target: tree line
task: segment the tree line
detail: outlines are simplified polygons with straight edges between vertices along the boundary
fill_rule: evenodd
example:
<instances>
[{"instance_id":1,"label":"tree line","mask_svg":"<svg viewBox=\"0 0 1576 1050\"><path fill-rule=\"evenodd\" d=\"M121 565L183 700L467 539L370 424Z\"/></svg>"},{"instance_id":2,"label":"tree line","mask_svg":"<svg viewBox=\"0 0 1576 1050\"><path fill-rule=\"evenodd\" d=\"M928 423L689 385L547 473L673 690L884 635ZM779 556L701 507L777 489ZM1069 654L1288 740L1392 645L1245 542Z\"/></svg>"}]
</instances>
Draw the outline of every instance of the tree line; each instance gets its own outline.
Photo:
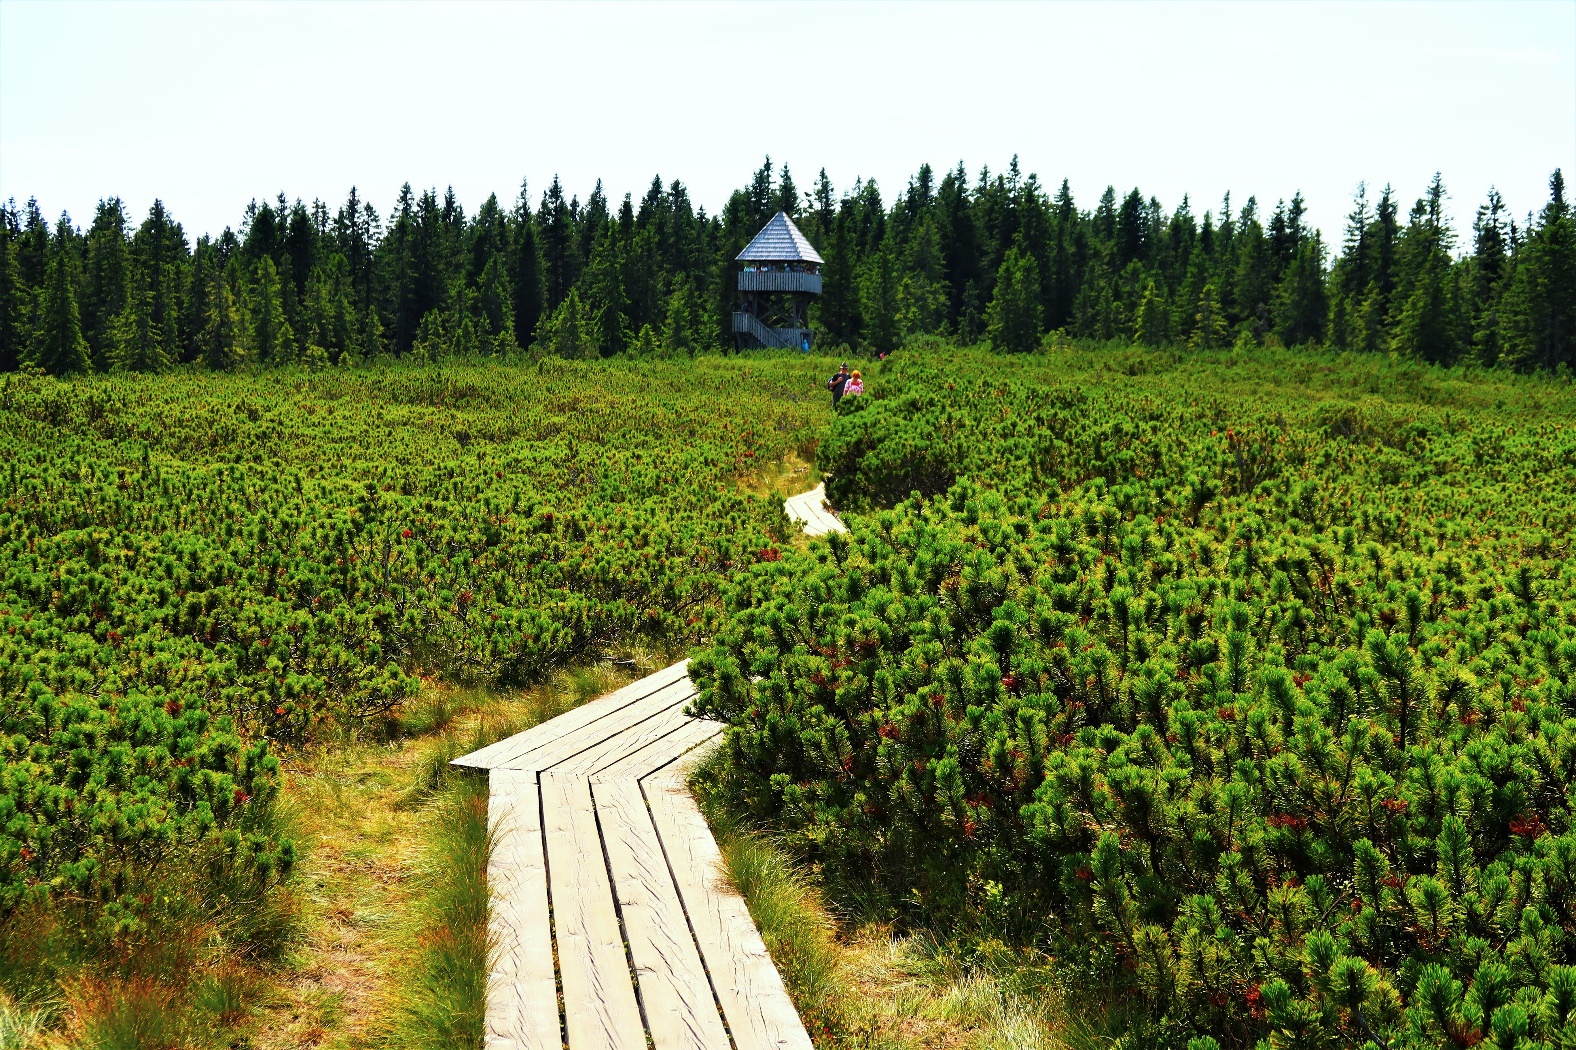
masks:
<instances>
[{"instance_id":1,"label":"tree line","mask_svg":"<svg viewBox=\"0 0 1576 1050\"><path fill-rule=\"evenodd\" d=\"M1502 365L1524 370L1576 367L1576 223L1557 169L1545 207L1518 224L1492 189L1465 239L1450 226L1439 175L1405 214L1397 192L1358 190L1336 253L1307 222L1301 194L1266 211L1253 197L1196 215L1188 198L1168 213L1155 197L1108 187L1091 210L1079 207L1066 180L1053 192L1013 161L1005 172L920 169L889 205L872 179L839 194L823 170L805 192L769 159L715 216L694 205L683 182L654 179L643 198L612 203L599 182L583 203L554 179L535 204L525 183L511 207L491 196L470 216L450 191L403 189L386 217L353 189L340 207L279 197L246 207L237 228L192 240L160 200L137 227L120 198L102 200L86 230L64 215L51 226L35 200L0 207L0 371L39 367L54 374L119 369L156 371L191 362L222 370L250 361L329 365L388 355L416 358L536 351L577 358L625 353L684 356L728 346L736 299L733 258L777 209L788 211L825 257L825 292L811 314L821 344L878 354L925 335L1030 351L1052 333L1080 339L1194 347L1322 345L1342 350L1398 353L1432 363Z\"/></svg>"}]
</instances>

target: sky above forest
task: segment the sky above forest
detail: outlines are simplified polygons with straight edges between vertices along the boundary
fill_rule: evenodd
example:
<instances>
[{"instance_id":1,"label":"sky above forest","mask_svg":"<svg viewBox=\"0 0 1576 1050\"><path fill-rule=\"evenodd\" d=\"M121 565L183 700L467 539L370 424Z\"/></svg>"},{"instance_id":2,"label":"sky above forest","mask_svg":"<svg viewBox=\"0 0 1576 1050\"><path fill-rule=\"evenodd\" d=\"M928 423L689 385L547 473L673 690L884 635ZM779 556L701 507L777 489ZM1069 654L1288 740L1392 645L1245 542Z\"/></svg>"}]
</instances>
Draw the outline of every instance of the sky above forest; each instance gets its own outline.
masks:
<instances>
[{"instance_id":1,"label":"sky above forest","mask_svg":"<svg viewBox=\"0 0 1576 1050\"><path fill-rule=\"evenodd\" d=\"M1081 208L1092 208L1106 185L1156 196L1169 212L1188 192L1195 214L1256 195L1265 209L1301 190L1313 221L1335 245L1356 184L1394 185L1406 208L1441 171L1461 233L1493 184L1518 220L1543 204L1554 167L1576 178L1576 3L1361 3L671 4L71 3L0 0L0 199L36 197L51 220L64 211L85 226L98 199L118 194L138 221L159 196L192 236L238 225L245 202L284 194L338 206L352 185L386 215L402 185L452 187L469 213L492 191L511 204L526 177L534 205L555 173L583 201L599 177L611 199L643 194L653 175L685 181L695 202L714 213L769 155L807 189L822 166L841 193L858 177L876 179L888 203L920 166L1004 169L1012 157L1053 189L1066 177Z\"/></svg>"}]
</instances>

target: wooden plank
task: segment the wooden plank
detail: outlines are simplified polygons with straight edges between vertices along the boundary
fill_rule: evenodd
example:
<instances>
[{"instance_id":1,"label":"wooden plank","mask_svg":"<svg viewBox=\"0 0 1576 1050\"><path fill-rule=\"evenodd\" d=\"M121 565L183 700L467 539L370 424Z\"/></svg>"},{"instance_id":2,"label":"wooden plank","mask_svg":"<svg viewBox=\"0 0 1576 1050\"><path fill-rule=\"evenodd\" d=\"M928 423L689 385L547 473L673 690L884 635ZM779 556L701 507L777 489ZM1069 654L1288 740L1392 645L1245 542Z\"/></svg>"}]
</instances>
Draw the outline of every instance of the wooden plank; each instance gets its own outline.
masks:
<instances>
[{"instance_id":1,"label":"wooden plank","mask_svg":"<svg viewBox=\"0 0 1576 1050\"><path fill-rule=\"evenodd\" d=\"M593 793L651 1039L654 1050L729 1050L729 1039L698 952L637 780L627 779L594 785Z\"/></svg>"},{"instance_id":2,"label":"wooden plank","mask_svg":"<svg viewBox=\"0 0 1576 1050\"><path fill-rule=\"evenodd\" d=\"M685 712L687 701L665 709L611 737L584 750L572 757L554 765L551 770L554 775L578 775L589 776L673 732L692 719Z\"/></svg>"},{"instance_id":3,"label":"wooden plank","mask_svg":"<svg viewBox=\"0 0 1576 1050\"><path fill-rule=\"evenodd\" d=\"M550 884L569 1050L645 1050L644 1026L632 981L596 821L590 785L584 778L542 775L540 781Z\"/></svg>"},{"instance_id":4,"label":"wooden plank","mask_svg":"<svg viewBox=\"0 0 1576 1050\"><path fill-rule=\"evenodd\" d=\"M718 847L681 778L683 763L677 763L641 781L652 818L737 1050L812 1050L812 1045L741 896L725 882Z\"/></svg>"},{"instance_id":5,"label":"wooden plank","mask_svg":"<svg viewBox=\"0 0 1576 1050\"><path fill-rule=\"evenodd\" d=\"M573 730L506 762L512 768L531 768L545 773L597 746L616 739L649 720L671 710L683 710L693 695L693 686L686 680L672 683L657 692L600 719L588 726Z\"/></svg>"},{"instance_id":6,"label":"wooden plank","mask_svg":"<svg viewBox=\"0 0 1576 1050\"><path fill-rule=\"evenodd\" d=\"M810 491L785 500L785 511L789 517L802 523L805 534L812 537L825 535L829 533L846 531L846 527L825 505L825 491L823 484Z\"/></svg>"},{"instance_id":7,"label":"wooden plank","mask_svg":"<svg viewBox=\"0 0 1576 1050\"><path fill-rule=\"evenodd\" d=\"M548 889L535 774L497 769L490 774L488 818L494 840L487 873L491 902L489 926L494 947L485 1018L486 1046L491 1050L561 1050L561 1030L549 914Z\"/></svg>"},{"instance_id":8,"label":"wooden plank","mask_svg":"<svg viewBox=\"0 0 1576 1050\"><path fill-rule=\"evenodd\" d=\"M452 764L480 768L490 768L513 756L526 753L532 748L572 730L586 726L677 681L687 678L687 659L625 686L527 730L453 760Z\"/></svg>"},{"instance_id":9,"label":"wooden plank","mask_svg":"<svg viewBox=\"0 0 1576 1050\"><path fill-rule=\"evenodd\" d=\"M725 724L709 720L691 718L675 731L592 775L593 783L623 779L639 779L678 759L720 735L725 728Z\"/></svg>"}]
</instances>

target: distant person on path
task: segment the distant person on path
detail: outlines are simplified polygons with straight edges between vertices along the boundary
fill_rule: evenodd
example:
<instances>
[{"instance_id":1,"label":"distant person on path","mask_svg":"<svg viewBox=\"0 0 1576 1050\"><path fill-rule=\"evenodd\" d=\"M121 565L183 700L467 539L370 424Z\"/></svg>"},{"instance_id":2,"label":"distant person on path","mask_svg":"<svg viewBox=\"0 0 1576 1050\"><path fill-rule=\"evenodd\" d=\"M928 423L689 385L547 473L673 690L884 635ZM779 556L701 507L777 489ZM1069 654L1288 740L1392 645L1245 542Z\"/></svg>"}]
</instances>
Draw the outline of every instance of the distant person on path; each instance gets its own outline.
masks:
<instances>
[{"instance_id":1,"label":"distant person on path","mask_svg":"<svg viewBox=\"0 0 1576 1050\"><path fill-rule=\"evenodd\" d=\"M834 409L844 394L845 386L850 379L848 366L845 361L841 366L839 371L835 373L827 382L826 387L832 394L832 402Z\"/></svg>"},{"instance_id":2,"label":"distant person on path","mask_svg":"<svg viewBox=\"0 0 1576 1050\"><path fill-rule=\"evenodd\" d=\"M850 397L864 394L864 387L862 381L860 370L854 370L846 382L843 388L843 396Z\"/></svg>"}]
</instances>

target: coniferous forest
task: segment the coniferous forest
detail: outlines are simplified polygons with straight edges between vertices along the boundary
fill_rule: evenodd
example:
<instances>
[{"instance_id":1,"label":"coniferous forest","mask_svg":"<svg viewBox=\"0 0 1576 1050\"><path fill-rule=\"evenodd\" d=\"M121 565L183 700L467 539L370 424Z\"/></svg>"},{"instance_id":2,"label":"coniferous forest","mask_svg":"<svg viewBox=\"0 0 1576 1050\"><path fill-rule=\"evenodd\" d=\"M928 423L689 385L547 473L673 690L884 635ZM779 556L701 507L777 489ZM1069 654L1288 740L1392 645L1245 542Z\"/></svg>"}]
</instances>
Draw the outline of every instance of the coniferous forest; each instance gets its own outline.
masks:
<instances>
[{"instance_id":1,"label":"coniferous forest","mask_svg":"<svg viewBox=\"0 0 1576 1050\"><path fill-rule=\"evenodd\" d=\"M1093 205L1076 200L1066 180L1054 191L1012 162L1005 172L920 169L890 202L870 180L839 193L823 170L807 191L768 160L715 216L693 203L683 182L654 179L644 196L612 202L599 182L583 202L555 180L536 198L527 184L509 205L491 196L469 215L453 194L404 187L386 215L352 189L342 205L278 198L246 207L236 228L194 238L159 200L139 223L120 198L102 201L85 229L64 214L52 225L36 200L5 206L0 224L0 370L37 367L54 374L115 370L158 371L188 362L223 370L251 361L333 366L381 355L427 359L536 350L572 359L631 354L684 356L732 345L733 258L776 210L788 211L825 257L826 290L812 317L821 346L875 354L927 335L1030 351L1048 335L1180 347L1320 346L1353 352L1389 352L1434 364L1500 366L1526 371L1576 366L1576 221L1558 170L1542 209L1517 219L1492 189L1466 229L1453 228L1439 175L1409 205L1404 190L1358 188L1338 246L1307 225L1302 195L1267 206L1250 196L1201 211L1186 197L1169 211L1156 197L1108 187Z\"/></svg>"}]
</instances>

